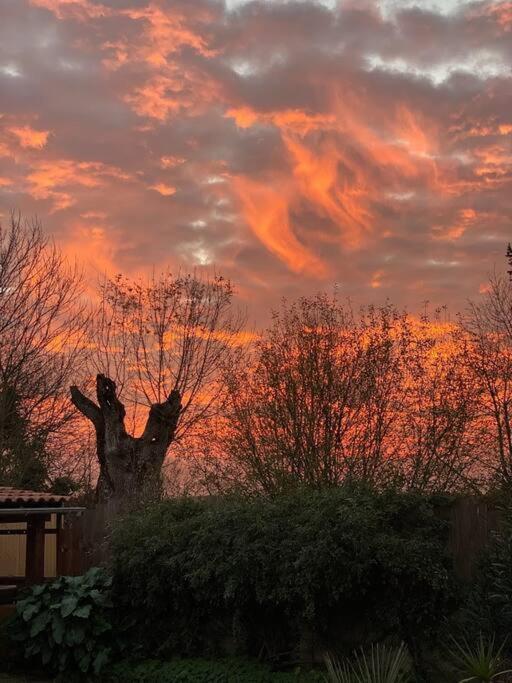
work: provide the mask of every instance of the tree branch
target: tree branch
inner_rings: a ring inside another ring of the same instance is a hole
[[[181,401],[181,393],[177,390],[173,390],[165,402],[151,405],[149,414],[145,429],[142,436],[143,440],[150,443],[164,442],[168,447],[173,440],[182,406]]]
[[[124,405],[118,400],[116,386],[115,382],[108,377],[102,374],[98,374],[96,380],[96,390],[99,406],[104,412],[121,420],[124,420],[126,412]]]
[[[74,406],[97,427],[101,425],[102,419],[101,409],[90,399],[87,397],[79,390],[77,386],[74,385],[70,387],[71,399]]]

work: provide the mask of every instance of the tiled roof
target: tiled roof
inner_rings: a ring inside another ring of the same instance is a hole
[[[53,505],[62,503],[67,501],[71,497],[67,496],[43,492],[38,492],[27,490],[21,490],[8,487],[0,487],[0,506],[9,504],[14,506],[23,505]]]

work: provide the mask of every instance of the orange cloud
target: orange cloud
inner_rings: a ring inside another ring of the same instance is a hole
[[[113,12],[105,5],[87,0],[30,0],[30,4],[34,6],[46,9],[52,12],[60,19],[72,18],[77,20],[86,21],[87,19],[101,17],[110,15]]]
[[[77,220],[68,222],[65,238],[62,243],[62,247],[65,253],[72,259],[76,258],[76,254],[80,254],[80,261],[90,273],[91,277],[87,281],[89,285],[89,296],[97,297],[97,290],[96,286],[98,273],[112,275],[118,272],[116,264],[116,254],[118,247],[118,236],[105,221]]]
[[[254,110],[247,106],[230,108],[226,111],[225,116],[234,119],[238,127],[242,129],[246,129],[251,127],[256,124],[260,124],[273,125],[280,129],[295,132],[301,135],[304,135],[313,130],[324,129],[335,125],[336,119],[333,114],[311,114],[299,109],[288,109],[262,113]]]
[[[180,157],[172,156],[167,155],[160,158],[160,164],[163,169],[173,168],[176,166],[180,165],[185,162],[185,159]]]
[[[374,272],[371,279],[370,284],[370,286],[375,289],[380,288],[382,285],[382,279],[384,275],[384,271],[383,270],[379,270],[375,272]]]
[[[408,107],[401,103],[397,108],[397,113],[395,133],[398,139],[406,144],[410,152],[421,156],[434,154],[437,150],[436,130],[430,123],[421,118]]]
[[[158,183],[155,185],[149,187],[164,196],[171,196],[176,193],[176,188],[171,186],[164,183]]]
[[[218,96],[213,83],[204,81],[200,75],[191,70],[186,71],[175,65],[169,64],[164,72],[153,75],[141,86],[128,93],[124,97],[125,101],[132,106],[133,110],[139,115],[155,119],[162,122],[170,117],[184,111],[192,112],[199,111]]]
[[[258,125],[274,126],[279,132],[288,156],[290,175],[285,179],[287,194],[279,200],[266,198],[261,202],[265,207],[264,227],[258,231],[256,212],[245,202],[245,218],[265,245],[290,266],[280,242],[270,241],[267,235],[276,233],[272,226],[278,221],[289,234],[291,214],[297,215],[306,204],[319,215],[326,217],[337,226],[343,247],[350,249],[360,248],[367,238],[379,230],[378,219],[374,214],[373,205],[382,201],[383,186],[372,178],[371,169],[385,169],[383,178],[390,192],[406,193],[419,182],[431,191],[445,193],[447,182],[440,171],[436,157],[438,150],[438,130],[434,123],[401,102],[395,111],[381,117],[379,131],[369,121],[368,102],[352,93],[334,91],[331,100],[331,112],[313,115],[298,109],[285,109],[280,111],[260,112],[246,105],[228,109],[224,115],[233,118],[239,128],[246,129]],[[460,236],[469,224],[469,218],[460,226],[453,226],[443,238]],[[379,269],[369,282],[373,288],[381,286],[382,273]]]
[[[460,239],[475,222],[477,219],[477,212],[471,208],[466,208],[459,211],[455,222],[447,227],[441,226],[434,226],[432,230],[433,239],[437,240],[454,241]]]
[[[60,160],[36,163],[33,171],[27,174],[26,179],[28,183],[28,192],[36,199],[52,199],[54,205],[53,210],[57,211],[68,207],[75,203],[76,199],[72,191],[77,187],[94,188],[103,185],[107,178],[130,180],[131,176],[118,168],[106,165],[99,162],[76,162],[64,159]]]
[[[27,125],[20,127],[10,127],[6,129],[17,138],[19,144],[24,148],[41,149],[46,145],[49,134],[49,131],[39,131]]]
[[[155,3],[150,3],[147,7],[140,9],[131,9],[123,10],[122,13],[134,20],[143,20],[143,31],[142,38],[137,46],[130,46],[136,50],[132,54],[132,58],[141,59],[154,66],[163,67],[167,66],[167,59],[169,55],[177,51],[184,46],[191,47],[204,56],[211,56],[216,53],[209,49],[205,37],[194,31],[188,25],[190,18],[176,10],[168,8],[164,10]],[[194,11],[193,17],[196,22],[198,19],[199,8]],[[208,20],[208,15],[204,14],[204,19]]]
[[[137,42],[124,39],[103,42],[102,48],[107,54],[102,61],[107,70],[116,70],[130,63],[142,64],[147,71],[145,81],[125,94],[124,99],[138,115],[163,121],[181,111],[199,108],[215,96],[215,86],[205,78],[204,74],[196,73],[191,67],[185,68],[178,56],[180,50],[186,47],[205,57],[212,57],[217,53],[209,47],[205,35],[191,27],[192,23],[208,23],[212,14],[205,9],[195,8],[193,12],[180,12],[179,8],[171,7],[162,8],[158,2],[149,2],[146,6],[118,10],[117,14],[123,18],[128,17],[140,26]]]
[[[387,134],[378,135],[367,121],[366,103],[352,95],[334,92],[331,113],[312,115],[300,110],[286,110],[261,113],[247,106],[228,109],[225,115],[235,119],[237,126],[244,129],[257,125],[272,125],[279,130],[291,164],[291,181],[294,188],[294,200],[305,199],[320,214],[329,218],[339,229],[344,245],[351,248],[360,246],[365,236],[371,233],[374,221],[371,205],[381,194],[383,188],[372,185],[368,172],[369,163],[377,168],[387,167],[391,171],[387,182],[407,185],[410,181],[421,178],[430,186],[434,187],[440,183],[437,165],[432,156],[437,150],[436,128],[403,104],[398,106],[394,118],[389,119]],[[346,148],[346,141],[363,155],[350,153]],[[309,137],[315,130],[324,134],[320,137]]]
[[[17,36],[25,21],[39,40],[26,36],[0,65],[0,79],[9,91],[9,108],[0,118],[0,203],[8,208],[13,200],[22,211],[35,212],[60,237],[73,225],[78,252],[85,252],[90,242],[100,258],[118,259],[118,268],[144,271],[154,261],[186,267],[210,262],[231,277],[258,312],[267,305],[269,274],[280,260],[279,285],[306,292],[308,276],[341,280],[350,295],[395,282],[400,303],[462,298],[476,291],[484,276],[474,268],[475,260],[493,262],[497,243],[508,241],[512,122],[506,94],[509,81],[506,71],[511,2],[487,0],[446,14],[440,12],[404,14],[398,6],[381,13],[374,1],[338,3],[332,11],[315,1],[242,3],[232,12],[221,2],[174,0],[18,0],[3,19],[7,32]],[[485,52],[492,56],[493,69],[469,71],[469,63],[486,63]],[[429,268],[424,249],[434,246],[434,261]],[[472,274],[457,278],[455,262]],[[438,68],[447,79],[430,78]],[[121,226],[111,238],[110,226]]]
[[[286,188],[275,189],[271,183],[261,183],[242,176],[232,178],[233,187],[240,200],[244,217],[252,231],[268,249],[287,265],[292,272],[303,273],[317,277],[325,277],[327,273],[325,265],[298,240],[291,227],[289,217],[289,209]]]
[[[506,1],[489,3],[490,4],[487,10],[487,13],[495,18],[500,25],[507,31],[512,30],[512,2]]]
[[[311,202],[317,211],[326,215],[337,225],[347,246],[354,247],[361,243],[362,234],[370,229],[371,213],[366,204],[368,194],[364,176],[348,164],[345,167],[345,178],[343,172],[343,162],[347,160],[333,142],[324,144],[314,151],[290,136],[285,136],[284,141],[292,159],[293,173],[299,193]]]

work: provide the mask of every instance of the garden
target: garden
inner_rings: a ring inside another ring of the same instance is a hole
[[[14,679],[16,671],[41,677],[33,680],[134,682],[251,681],[326,681],[334,683],[439,683],[507,681],[512,621],[512,518],[502,502],[500,530],[494,533],[469,583],[457,576],[447,546],[449,524],[438,511],[449,502],[438,497],[348,485],[320,491],[299,490],[270,497],[254,496],[184,497],[155,502],[119,517],[112,526],[109,562],[77,577],[62,577],[30,588],[17,604],[15,616],[2,626],[3,649]]]

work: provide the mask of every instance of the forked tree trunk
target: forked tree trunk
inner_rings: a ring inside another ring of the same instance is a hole
[[[102,374],[98,374],[96,380],[97,403],[89,399],[75,386],[71,387],[71,399],[76,408],[91,421],[95,429],[97,454],[100,469],[96,492],[98,501],[116,500],[121,503],[159,492],[161,485],[161,470],[168,449],[173,440],[181,409],[181,397],[179,391],[173,390],[165,402],[151,405],[144,433],[137,438],[127,433],[125,426],[125,407],[117,396],[115,382]]]

